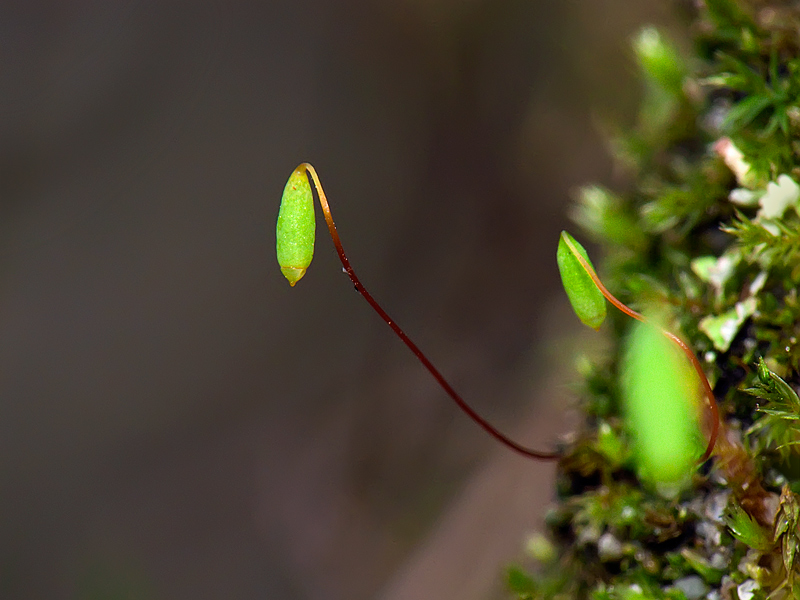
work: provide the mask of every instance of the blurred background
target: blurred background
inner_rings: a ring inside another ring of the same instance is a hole
[[[670,3],[615,0],[341,0],[61,2],[6,0],[0,11],[0,598],[90,598],[463,599],[502,597],[502,569],[521,554],[525,536],[537,528],[552,493],[552,465],[530,462],[500,447],[463,416],[353,290],[320,223],[316,262],[302,283],[290,290],[274,262],[274,223],[284,182],[298,162],[309,160],[320,173],[349,256],[366,286],[478,410],[525,443],[549,450],[567,430],[576,323],[559,288],[554,251],[574,187],[591,181],[614,182],[598,124],[631,122],[638,92],[628,39],[645,22],[671,26]]]

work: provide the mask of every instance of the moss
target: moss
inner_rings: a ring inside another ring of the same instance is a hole
[[[668,598],[774,599],[800,597],[800,532],[800,403],[795,392],[800,380],[800,132],[800,8],[793,2],[758,0],[707,0],[697,3],[690,26],[695,35],[694,55],[685,59],[653,28],[646,29],[633,43],[647,90],[636,127],[612,142],[615,159],[630,174],[631,186],[619,193],[594,186],[583,189],[573,215],[586,237],[599,242],[605,253],[599,271],[608,288],[633,308],[656,299],[671,307],[674,324],[702,362],[720,407],[723,432],[711,460],[697,469],[689,486],[677,497],[667,499],[637,478],[629,433],[620,405],[620,363],[629,324],[617,317],[604,330],[612,339],[608,357],[580,368],[584,379],[579,400],[586,414],[585,424],[559,463],[557,485],[558,503],[547,516],[547,540],[540,539],[535,547],[547,547],[529,567],[509,570],[510,589],[516,597],[602,600]]]

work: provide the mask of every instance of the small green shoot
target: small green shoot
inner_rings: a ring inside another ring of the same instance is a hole
[[[794,389],[790,386],[780,377],[769,369],[763,359],[760,357],[758,367],[758,377],[768,400],[778,400],[789,406],[796,414],[800,414],[800,399]]]
[[[598,426],[596,449],[601,454],[615,467],[619,467],[625,463],[629,456],[629,452],[623,439],[614,430],[609,423],[605,421],[601,421]]]
[[[764,415],[751,426],[748,431],[749,435],[757,434],[763,436],[763,444],[765,448],[773,445],[784,461],[788,459],[792,448],[800,444],[800,432],[797,425],[800,420],[800,399],[795,391],[780,377],[769,369],[761,357],[758,364],[758,382],[751,387],[744,389],[745,392],[766,402],[766,406],[760,406],[756,409]]]
[[[679,98],[683,93],[683,82],[687,75],[686,67],[677,50],[666,40],[661,36],[657,29],[650,27],[644,27],[633,40],[633,49],[642,71],[648,80],[670,95]]]
[[[726,524],[734,537],[745,544],[749,547],[760,552],[770,552],[774,546],[771,534],[754,519],[747,512],[737,501],[732,499],[728,507],[725,517]]]
[[[800,549],[800,540],[798,532],[798,524],[800,524],[800,503],[797,496],[790,490],[789,486],[784,486],[782,491],[776,516],[773,534],[773,540],[780,548],[785,570],[787,577],[781,586],[792,590],[796,588],[795,578],[798,570],[798,549]]]

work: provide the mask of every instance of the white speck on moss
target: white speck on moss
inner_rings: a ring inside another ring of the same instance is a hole
[[[619,560],[623,555],[623,548],[621,543],[613,534],[606,532],[598,539],[597,547],[598,555],[601,561],[606,562]]]
[[[737,251],[732,252],[727,252],[718,258],[711,256],[701,256],[691,261],[691,267],[694,273],[703,281],[712,285],[719,296],[722,292],[725,284],[734,273],[736,268],[740,261],[741,256]]]
[[[789,206],[793,207],[797,210],[800,197],[800,187],[789,175],[783,174],[777,178],[777,182],[772,182],[768,183],[766,193],[760,198],[759,203],[761,208],[758,213],[758,217],[766,219],[772,219],[781,218]]]
[[[737,592],[740,600],[750,600],[754,597],[755,593],[760,587],[756,581],[752,579],[748,579],[741,584],[737,586]]]
[[[728,568],[730,563],[730,559],[725,557],[725,555],[721,552],[715,552],[711,557],[709,561],[710,566],[715,569],[720,570],[724,570]]]
[[[728,197],[729,201],[736,205],[749,207],[758,205],[760,197],[763,195],[762,192],[755,191],[744,188],[735,188],[730,192]]]
[[[756,295],[763,287],[766,282],[768,275],[766,271],[761,271],[756,277],[750,285],[748,289],[750,295]]]
[[[690,575],[679,579],[674,582],[674,587],[682,591],[688,600],[697,600],[705,595],[709,591],[709,587],[705,583],[699,575]]]

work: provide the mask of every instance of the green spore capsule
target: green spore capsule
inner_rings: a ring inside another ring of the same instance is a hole
[[[578,253],[594,271],[594,268],[586,251],[568,232],[562,230],[557,251],[557,261],[564,288],[575,312],[583,323],[597,330],[603,322],[606,316],[606,302],[601,292],[577,257]]]
[[[305,168],[298,167],[291,175],[284,188],[276,226],[276,252],[281,271],[292,287],[303,277],[313,258],[315,235],[315,215],[312,192]]]
[[[635,323],[623,361],[622,382],[626,421],[634,441],[634,450],[640,477],[652,483],[664,496],[674,496],[683,488],[690,478],[702,449],[700,445],[701,436],[698,415],[698,380],[685,357],[663,334],[659,328],[650,323]]]

